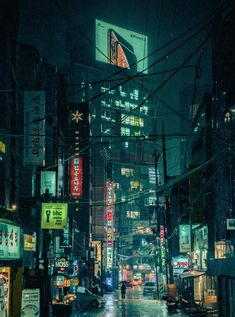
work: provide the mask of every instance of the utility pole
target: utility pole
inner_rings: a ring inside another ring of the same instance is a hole
[[[159,288],[159,259],[160,257],[159,250],[157,248],[158,246],[155,249],[154,260],[155,260],[156,278],[157,295],[157,299],[161,298],[160,297]],[[156,177],[155,182],[157,188],[158,186],[157,167],[159,156],[160,158],[160,154],[157,148],[156,148],[153,154],[154,158],[155,168],[155,173]],[[157,217],[159,205],[159,198],[156,190],[156,197],[155,212],[156,224],[157,222]],[[155,237],[156,242],[157,244],[157,234]],[[158,232],[158,230],[155,231]]]
[[[164,245],[165,253],[165,268],[166,280],[166,284],[168,284],[168,249],[167,222],[168,204],[168,200],[166,196],[165,200],[165,204],[163,220],[164,229],[165,237],[165,247]],[[166,183],[168,179],[167,172],[166,152],[165,136],[164,121],[162,121],[162,142],[163,160],[163,168],[164,180],[164,184]]]
[[[101,296],[103,296],[103,292],[104,294],[103,289],[103,254],[104,252],[103,248],[104,250],[103,245],[103,240],[101,240],[101,270],[100,274],[101,273],[100,277],[101,285],[100,284],[101,290]]]

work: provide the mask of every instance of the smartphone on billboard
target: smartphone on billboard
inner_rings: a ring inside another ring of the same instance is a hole
[[[131,53],[134,57],[133,49],[124,39],[113,30],[109,28],[107,37],[108,63],[124,68],[130,68],[129,58],[131,57]]]

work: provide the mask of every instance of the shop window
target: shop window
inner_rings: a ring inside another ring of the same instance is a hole
[[[231,241],[226,240],[223,240],[215,242],[215,259],[217,259],[230,258],[234,256],[234,248],[231,242]]]

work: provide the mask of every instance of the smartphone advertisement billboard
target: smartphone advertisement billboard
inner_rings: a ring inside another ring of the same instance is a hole
[[[96,49],[96,60],[102,62],[114,65],[123,68],[131,69],[137,72],[142,72],[147,73],[148,62],[148,58],[141,60],[148,55],[148,39],[145,35],[138,33],[104,22],[100,20],[96,20],[96,47],[99,49]]]

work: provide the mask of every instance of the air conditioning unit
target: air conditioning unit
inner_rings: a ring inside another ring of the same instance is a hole
[[[233,218],[229,218],[231,219],[227,219],[227,230],[235,230],[235,219]]]

